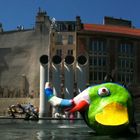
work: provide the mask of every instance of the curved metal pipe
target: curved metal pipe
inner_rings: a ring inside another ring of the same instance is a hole
[[[46,80],[47,82],[48,77],[47,72],[48,74],[48,56],[46,55],[42,55],[40,58],[40,98],[39,113],[39,117],[46,117],[47,115],[48,110],[47,105],[46,107],[47,102],[44,91],[44,87]]]
[[[55,55],[54,57],[53,55],[52,62],[52,82],[54,89],[53,87],[54,93],[55,95],[59,97],[61,96],[60,92],[61,94],[61,64],[62,60],[60,56],[59,55]]]
[[[82,55],[78,56],[77,58],[76,73],[77,79],[76,77],[77,81],[77,85],[78,91],[79,93],[85,89],[86,88],[88,72],[88,60],[86,56]]]
[[[64,66],[64,87],[65,85],[64,90],[64,97],[69,99],[73,97],[74,95],[73,96],[74,81],[74,71],[73,67],[74,61],[74,56],[70,55],[68,55],[65,57]]]
[[[54,95],[58,96],[56,97],[61,97],[61,62],[62,60],[60,56],[58,55],[54,55],[52,58],[52,79],[53,91]],[[57,107],[53,107],[52,110],[52,117],[55,117],[55,114],[58,112],[59,113],[61,113],[57,111],[59,110],[58,109]]]

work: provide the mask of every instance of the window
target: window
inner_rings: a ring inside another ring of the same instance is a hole
[[[98,72],[94,71],[94,81],[97,81],[97,73]]]
[[[128,83],[133,83],[134,81],[133,82],[134,74],[131,72],[119,72],[118,75],[118,81]]]
[[[97,66],[98,62],[98,61],[97,57],[94,57],[94,66]]]
[[[123,42],[124,43],[120,43],[118,49],[118,81],[127,83],[131,83],[133,82],[134,72],[135,57],[134,56],[134,48],[132,44],[131,43]]]
[[[92,48],[93,46],[93,51],[96,52],[97,52],[98,48],[97,43],[97,41],[94,41],[92,45],[93,45]]]
[[[92,65],[93,64],[93,60],[92,57],[89,57],[89,65]]]
[[[94,63],[92,65],[97,66],[97,67],[105,67],[107,63],[106,60],[107,58],[105,56],[95,56],[93,57],[93,61]],[[92,60],[90,60],[91,62]],[[91,58],[90,58],[91,59]]]
[[[73,44],[73,36],[72,35],[68,35],[68,44]]]
[[[57,26],[58,31],[65,31],[66,29],[65,25],[62,23],[58,23]]]
[[[107,53],[107,49],[106,45],[105,40],[101,39],[91,39],[90,45],[89,50],[90,48],[90,60],[89,62],[91,70],[93,73],[93,82],[98,82],[96,83],[103,81],[105,76],[107,72],[107,60],[108,56]],[[92,82],[91,80],[90,82]]]
[[[62,54],[62,50],[61,49],[57,49],[56,52],[57,55],[61,56]]]
[[[99,81],[103,80],[102,76],[102,72],[98,72],[98,79]]]
[[[106,72],[105,71],[101,71],[97,70],[99,71],[94,71],[94,73],[93,78],[94,82],[101,81],[103,81],[106,75]]]
[[[91,71],[89,74],[89,80],[92,81],[93,79],[93,73]]]
[[[102,66],[106,66],[107,62],[105,61],[107,61],[105,56],[104,58],[103,56],[102,61]]]
[[[130,58],[126,58],[128,57],[124,58],[118,58],[118,71],[119,69],[118,76],[118,81],[123,82],[133,82],[131,80],[133,79],[132,76],[134,73],[134,69],[133,71],[134,67],[134,63],[135,63],[134,59]]]
[[[68,50],[67,54],[69,55],[73,55],[73,50]]]
[[[123,55],[132,56],[134,55],[134,48],[132,44],[130,43],[120,43],[119,47],[118,48],[119,55]]]
[[[90,49],[89,47],[90,51],[92,51],[92,53],[99,53],[103,54],[106,53],[106,47],[105,42],[106,41],[102,40],[98,39],[100,40],[96,39],[94,40],[91,41]]]
[[[68,31],[72,31],[72,25],[70,24],[68,24]]]
[[[118,58],[118,67],[121,71],[123,69],[126,70],[133,70],[135,61],[133,60],[135,59],[125,58]]]
[[[98,59],[98,65],[101,66],[102,66],[102,58],[100,56]]]
[[[56,44],[62,44],[62,35],[61,34],[57,34],[56,37]]]

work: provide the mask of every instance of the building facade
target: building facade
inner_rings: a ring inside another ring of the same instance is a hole
[[[39,59],[41,55],[49,53],[47,51],[48,45],[49,35],[48,31],[50,27],[50,21],[49,17],[46,12],[39,9],[39,10],[36,16],[35,26],[31,29],[19,28],[21,26],[19,26],[13,30],[9,31],[4,31],[1,24],[0,26],[1,30],[0,31],[0,97],[4,98],[9,97],[9,98],[18,97],[29,97],[32,93],[33,97],[39,97],[39,78],[40,80],[39,73],[40,72],[39,65],[40,67]]]
[[[139,89],[140,81],[139,70],[140,66],[139,61],[140,36],[140,29],[136,29],[132,27],[131,22],[126,20],[107,17],[105,17],[103,25],[88,24],[84,24],[83,29],[77,32],[77,54],[83,54],[87,53],[89,57],[89,78],[87,82],[90,84],[100,83],[105,81],[105,76],[109,75],[111,79],[108,79],[108,80],[123,84],[128,87],[132,89],[135,94],[136,97],[139,93]]]
[[[86,85],[90,85],[98,83],[104,82],[106,75],[110,75],[115,82],[122,83],[130,87],[134,92],[136,96],[139,94],[138,92],[140,88],[140,73],[139,75],[140,67],[139,59],[140,45],[140,29],[133,28],[131,21],[126,20],[107,17],[104,18],[104,24],[84,24],[78,15],[74,21],[56,21],[56,28],[52,29],[51,35],[49,34],[51,23],[50,17],[48,16],[46,12],[39,9],[37,14],[35,23],[35,27],[31,29],[27,29],[19,28],[12,31],[4,31],[1,23],[0,28],[0,72],[0,97],[27,97],[31,93],[35,93],[35,97],[39,97],[39,66],[40,64],[39,59],[41,55],[50,55],[51,59],[50,60],[52,65],[54,56],[59,56],[61,59],[61,81],[64,86],[64,78],[65,78],[64,74],[65,72],[64,68],[65,60],[72,64],[74,80],[73,84],[75,89],[77,88],[77,77],[78,75],[76,71],[77,67],[77,61],[85,62],[85,58],[87,59],[86,72]],[[48,52],[48,45],[50,48],[50,52]]]
[[[52,50],[51,51],[52,55],[60,55],[64,61],[67,55],[73,55],[75,60],[74,70],[76,70],[77,60],[78,56],[85,56],[88,60],[86,84],[89,85],[101,83],[107,80],[109,81],[113,81],[118,83],[123,84],[131,89],[135,94],[135,96],[139,96],[138,94],[140,81],[139,74],[139,67],[140,69],[139,59],[140,37],[140,29],[133,28],[131,21],[109,17],[105,17],[103,25],[89,24],[82,24],[80,17],[76,17],[76,21],[71,22],[65,21],[57,21],[58,28],[56,32],[56,29],[53,34],[51,42],[51,46]],[[75,80],[74,82],[77,86],[76,72],[75,73]],[[107,76],[110,76],[110,79],[106,79]],[[71,42],[69,45],[69,41]]]

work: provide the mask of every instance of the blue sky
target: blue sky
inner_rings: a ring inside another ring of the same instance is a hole
[[[136,28],[140,28],[140,7],[139,9],[140,4],[140,0],[0,0],[0,21],[3,25],[4,30],[14,30],[18,25],[22,25],[26,28],[30,28],[34,26],[35,22],[35,17],[39,7],[46,11],[47,13],[50,17],[55,17],[57,21],[58,20],[75,20],[76,15],[81,16],[81,18],[84,23],[89,23],[102,24],[103,22],[103,18],[104,16],[108,16],[125,19],[131,20],[133,24]]]

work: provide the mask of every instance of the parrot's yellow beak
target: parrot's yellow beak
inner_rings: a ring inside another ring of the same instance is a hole
[[[126,124],[130,123],[129,122],[128,114],[127,109],[126,107],[119,103],[115,103],[117,102],[106,105],[103,109],[103,111],[97,114],[96,114],[95,118],[97,122],[103,125],[112,126],[116,126]]]

